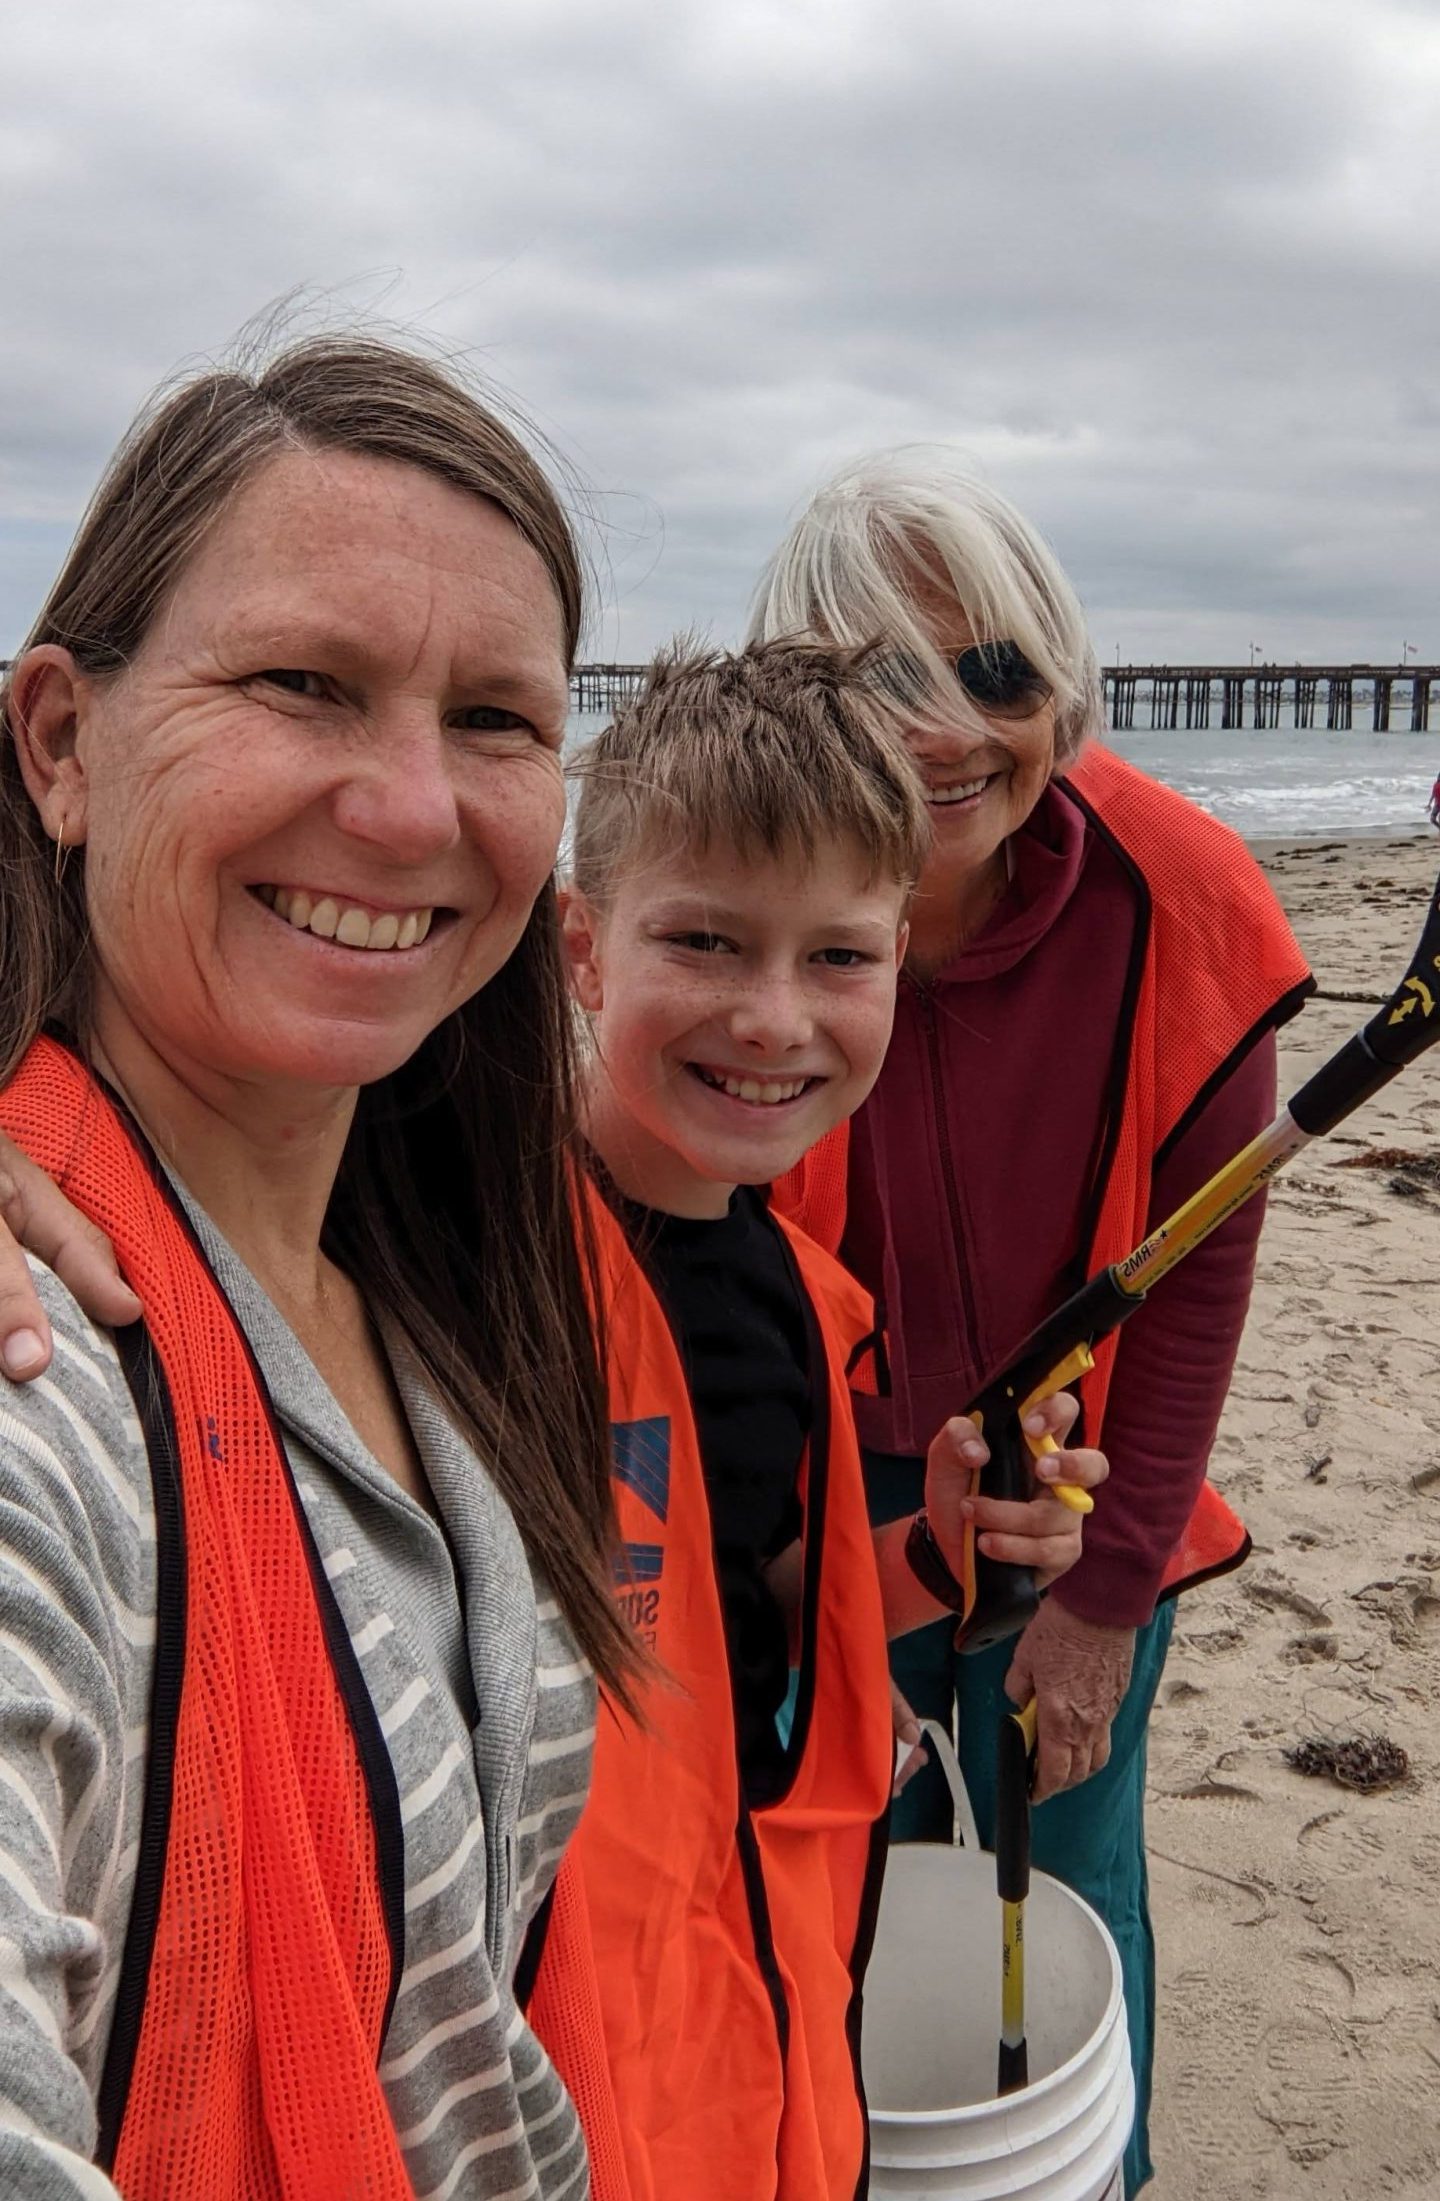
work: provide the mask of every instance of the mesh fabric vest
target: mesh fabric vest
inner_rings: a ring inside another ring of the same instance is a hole
[[[1146,1234],[1155,1156],[1177,1137],[1260,1033],[1294,1013],[1311,985],[1308,968],[1263,874],[1235,834],[1096,743],[1056,786],[1082,809],[1131,874],[1140,904],[1143,952],[1128,1036],[1127,1066],[1086,1266],[1090,1273],[1128,1253]],[[831,1251],[838,1251],[845,1229],[849,1125],[821,1140],[775,1188],[775,1202]],[[1207,1480],[1163,1580],[1172,1591],[1239,1562],[1250,1546],[1242,1522]],[[1096,1346],[1094,1370],[1080,1383],[1087,1443],[1103,1445],[1104,1413],[1119,1340],[1114,1334]]]
[[[100,2108],[101,2158],[127,2201],[409,2201],[411,2190],[376,2067],[398,1965],[382,1899],[371,1793],[336,1668],[338,1613],[327,1619],[320,1570],[258,1374],[232,1313],[170,1194],[117,1111],[71,1053],[41,1039],[0,1101],[0,1123],[113,1241],[124,1274],[143,1301],[150,1356],[136,1385],[134,1331],[119,1338],[149,1438],[159,1512],[178,1515],[179,1580],[164,1564],[142,1851]]]
[[[590,1803],[564,1864],[528,2016],[576,2100],[591,2147],[595,2201],[849,2201],[862,2187],[868,2140],[857,2064],[859,1995],[883,1864],[892,1750],[885,1630],[845,1374],[846,1357],[873,1324],[869,1297],[799,1233],[785,1232],[811,1331],[812,1430],[799,1484],[806,1512],[799,1690],[784,1794],[752,1808],[741,1793],[723,1619],[698,1442],[681,1360],[660,1303],[609,1211],[595,1203],[605,1292],[615,1497],[624,1560],[617,1593],[663,1670],[646,1692],[640,1721],[601,1715]]]

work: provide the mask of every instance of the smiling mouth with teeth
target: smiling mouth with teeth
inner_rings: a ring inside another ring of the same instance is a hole
[[[435,912],[433,907],[405,911],[374,914],[360,906],[343,903],[330,896],[314,897],[303,890],[261,885],[252,890],[263,903],[295,929],[348,948],[373,951],[402,950],[421,945],[429,933]]]
[[[792,1101],[807,1093],[822,1081],[814,1076],[781,1080],[737,1076],[691,1064],[690,1068],[698,1080],[710,1089],[745,1102],[771,1107]]]
[[[966,781],[939,787],[931,786],[926,793],[929,804],[942,806],[964,802],[979,796],[997,775],[992,773]]]

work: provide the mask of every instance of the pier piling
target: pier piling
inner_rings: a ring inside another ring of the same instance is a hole
[[[611,711],[633,694],[643,681],[647,669],[646,665],[586,664],[575,667],[571,675],[571,703],[576,712],[594,714]]]
[[[1179,726],[1182,691],[1186,729],[1209,726],[1212,687],[1219,685],[1222,730],[1279,729],[1289,705],[1290,723],[1299,730],[1315,727],[1323,687],[1327,731],[1352,730],[1357,701],[1370,700],[1372,730],[1383,733],[1399,723],[1393,715],[1409,690],[1409,731],[1428,731],[1432,690],[1440,680],[1440,666],[1280,665],[1267,663],[1247,666],[1115,665],[1102,670],[1109,726],[1123,731],[1135,727],[1136,699],[1143,684],[1149,692],[1151,728],[1168,731]]]
[[[1440,665],[1263,665],[1247,666],[1115,665],[1102,669],[1107,721],[1114,730],[1133,730],[1142,689],[1148,693],[1151,726],[1158,730],[1178,729],[1182,715],[1185,729],[1209,728],[1213,688],[1219,688],[1222,729],[1279,729],[1288,702],[1295,729],[1315,727],[1323,688],[1326,730],[1347,731],[1354,727],[1356,703],[1370,697],[1372,730],[1383,733],[1406,723],[1396,715],[1409,699],[1408,731],[1429,731],[1432,692],[1440,680]],[[571,676],[572,708],[592,715],[612,711],[637,690],[648,668],[639,664],[596,663],[577,666]]]

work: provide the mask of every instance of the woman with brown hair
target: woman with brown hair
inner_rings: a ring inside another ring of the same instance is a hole
[[[386,343],[301,343],[258,373],[204,373],[139,422],[108,471],[59,580],[5,683],[0,848],[0,1080],[4,1123],[118,1247],[144,1312],[113,1283],[115,1334],[91,1324],[56,1277],[35,1276],[55,1348],[50,1375],[0,1400],[0,2178],[7,2195],[243,2196],[584,2196],[586,2152],[571,2103],[514,2003],[514,1959],[586,1795],[596,1675],[623,1698],[635,1654],[609,1588],[605,1418],[568,1190],[572,1063],[549,880],[565,808],[559,760],[581,604],[575,548],[553,490],[516,435],[447,373]]]

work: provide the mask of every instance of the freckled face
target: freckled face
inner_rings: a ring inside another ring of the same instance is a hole
[[[744,858],[727,847],[669,861],[642,860],[618,884],[602,915],[573,898],[565,920],[577,994],[590,1013],[599,1066],[592,1090],[591,1129],[600,1152],[629,1196],[676,1214],[721,1213],[735,1184],[764,1184],[793,1166],[812,1143],[859,1106],[881,1068],[893,1018],[897,971],[906,940],[903,890],[893,881],[871,879],[858,851],[839,841],[819,850],[810,865]]]
[[[934,839],[919,889],[923,894],[957,884],[984,869],[1034,809],[1053,771],[1055,758],[1055,704],[1048,696],[1030,716],[990,716],[957,690],[955,719],[943,728],[916,729],[906,740],[925,782]],[[953,596],[925,576],[917,576],[911,592],[934,646],[950,663],[978,641],[1009,638],[977,636]]]
[[[497,971],[517,942],[554,861],[565,808],[559,758],[568,700],[561,611],[542,562],[499,508],[407,465],[346,454],[293,452],[268,462],[204,539],[124,676],[86,692],[77,725],[87,895],[97,957],[97,1036],[110,1053],[128,1026],[175,1067],[228,1078],[351,1087],[388,1075]]]

